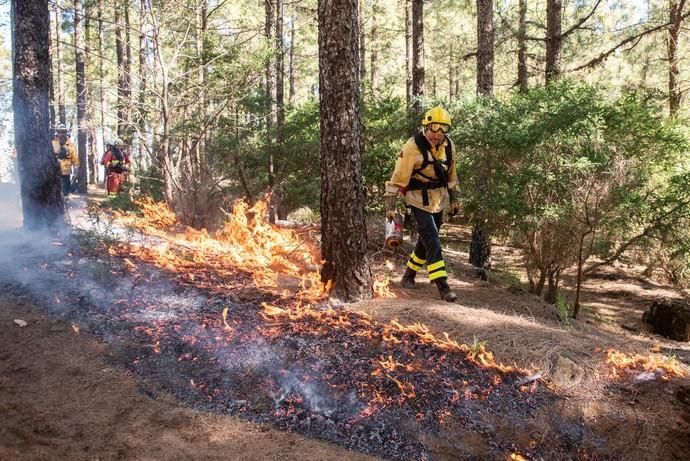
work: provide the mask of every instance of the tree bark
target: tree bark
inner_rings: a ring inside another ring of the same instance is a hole
[[[412,28],[413,30],[412,21],[412,0],[405,0],[405,29],[406,51],[406,106],[410,112],[412,109],[413,93],[412,89],[413,73],[413,51]]]
[[[296,35],[295,31],[296,27],[295,24],[296,18],[292,16],[290,23],[290,38],[289,61],[288,69],[289,75],[289,83],[288,104],[293,105],[295,101],[295,80],[294,61],[295,41]]]
[[[240,116],[239,111],[239,106],[235,105],[235,135],[237,147],[234,156],[234,164],[240,180],[245,196],[247,202],[250,206],[254,204],[254,200],[245,175],[240,155],[241,149],[240,124],[239,123]]]
[[[548,275],[547,281],[548,281],[547,291],[544,297],[545,302],[551,304],[555,304],[558,294],[558,287],[560,275],[560,269],[557,265],[555,268],[550,268],[547,275]]]
[[[145,145],[146,141],[145,132],[146,134],[146,123],[147,113],[146,102],[147,80],[148,69],[146,57],[147,53],[146,49],[147,45],[146,30],[146,0],[140,0],[140,18],[139,41],[139,81],[138,104],[138,162],[134,162],[143,170],[150,166],[147,160],[149,156]]]
[[[477,93],[484,96],[490,97],[493,91],[494,69],[494,32],[493,9],[493,0],[477,0],[477,56],[476,60],[477,66]]]
[[[130,77],[130,64],[129,60],[131,56],[129,49],[129,31],[128,0],[117,0],[118,2],[115,8],[115,30],[118,73],[117,102],[117,136],[129,145],[131,140],[129,135],[130,125],[131,86]]]
[[[320,106],[321,114],[320,132],[321,136],[321,221],[323,266],[321,276],[323,282],[333,286],[332,295],[344,301],[353,301],[372,297],[372,275],[367,259],[367,238],[364,207],[365,200],[362,176],[362,162],[364,146],[360,107],[359,59],[358,46],[359,35],[356,0],[320,0],[318,5]]]
[[[366,60],[366,49],[367,43],[366,30],[365,7],[363,1],[359,1],[358,4],[359,24],[360,38],[359,43],[360,65],[360,82],[365,82],[367,77]]]
[[[448,97],[451,101],[454,97],[454,81],[456,77],[457,70],[455,64],[455,51],[453,41],[449,45],[448,59],[449,63],[448,68]]]
[[[77,148],[80,165],[77,171],[77,185],[76,192],[81,193],[86,193],[88,163],[87,160],[87,132],[88,130],[86,116],[87,98],[86,91],[84,27],[83,23],[84,15],[82,0],[74,0],[75,55],[76,95],[77,117]]]
[[[420,119],[423,111],[421,98],[425,96],[425,73],[424,50],[424,17],[423,0],[412,0],[412,57],[413,61],[412,68],[412,106],[414,112]]]
[[[493,0],[477,0],[477,94],[487,97],[491,97],[493,92],[494,66],[494,35]],[[469,253],[469,262],[477,269],[479,277],[486,278],[486,271],[491,268],[491,237],[484,218],[487,210],[480,210],[477,218],[473,227]],[[475,180],[475,191],[480,197],[484,197],[488,192],[489,182],[487,165],[481,163],[488,161],[484,155],[477,169]],[[485,204],[485,199],[480,201]]]
[[[47,0],[12,0],[13,69],[13,100],[14,134],[21,188],[24,228],[32,230],[47,229],[62,222],[64,215],[64,209],[58,163],[51,146],[49,101],[50,65],[49,56],[50,30],[50,15]]]
[[[96,131],[93,122],[95,118],[94,113],[95,107],[92,102],[87,105],[86,114],[87,124],[87,136],[88,184],[96,184],[96,173],[99,168],[97,154],[97,144]],[[88,68],[89,59],[91,58],[91,51],[90,47],[91,39],[91,3],[87,1],[84,5],[84,21],[85,43],[84,49],[85,59],[85,68]],[[87,101],[93,101],[94,97],[93,92],[93,85],[90,81],[86,81],[86,89]]]
[[[97,9],[98,32],[99,68],[99,99],[100,121],[101,126],[100,133],[104,152],[105,150],[106,138],[105,126],[105,99],[104,80],[105,76],[104,69],[104,63],[105,55],[104,44],[103,5],[104,0],[98,0]]]
[[[277,125],[276,130],[279,145],[282,143],[282,128],[285,117],[285,99],[284,90],[285,62],[284,58],[285,48],[283,37],[284,23],[284,0],[276,0],[276,121]]]
[[[557,80],[561,74],[560,66],[561,62],[562,40],[562,28],[561,24],[562,6],[562,0],[547,0],[547,24],[545,80],[547,83]]]
[[[57,106],[55,90],[56,85],[55,78],[55,73],[51,67],[49,86],[49,102],[50,122],[50,126],[53,127],[55,126],[56,114],[56,106]],[[53,46],[55,45],[55,41],[53,39],[51,30],[49,27],[49,61],[52,67],[55,63],[54,58]],[[13,18],[12,3],[11,4],[10,13],[10,17]]]
[[[170,146],[171,126],[170,89],[169,66],[164,55],[163,44],[161,43],[160,30],[155,11],[150,8],[149,14],[152,32],[151,35],[151,40],[153,51],[160,73],[160,93],[157,95],[160,107],[160,137],[155,155],[156,166],[160,168],[163,174],[164,192],[166,202],[170,207],[174,209],[176,196],[175,192],[179,174],[176,168],[173,160]]]
[[[528,78],[527,55],[527,27],[526,23],[527,11],[527,0],[519,0],[519,27],[517,40],[518,42],[518,55],[517,84],[520,90],[524,91],[528,89]]]
[[[64,74],[62,50],[62,18],[60,12],[60,1],[56,0],[55,5],[55,32],[56,36],[55,45],[56,54],[55,52],[56,61],[55,65],[57,76],[57,86],[58,92],[57,96],[58,114],[58,120],[60,124],[66,124],[65,88],[64,81]]]
[[[379,5],[378,0],[372,0],[372,14],[370,19],[371,23],[370,32],[370,58],[369,60],[370,64],[369,68],[370,80],[370,85],[373,91],[377,88],[378,63],[378,54],[377,50],[378,34],[378,19],[381,14],[381,8]]]
[[[274,167],[274,131],[276,123],[276,75],[275,58],[271,57],[266,64],[266,120],[267,142],[267,150],[268,184],[269,194],[273,194],[275,186]],[[275,44],[275,0],[265,0],[265,37],[268,44]],[[276,219],[275,210],[272,198],[269,207],[269,222],[274,223]]]
[[[667,55],[669,66],[668,76],[669,104],[670,115],[674,116],[680,108],[682,96],[680,73],[680,58],[678,49],[683,21],[681,13],[685,4],[685,0],[669,0],[670,24],[667,39]]]
[[[275,131],[276,135],[275,140],[276,140],[274,154],[280,158],[282,151],[284,140],[285,103],[284,87],[285,65],[284,55],[285,51],[285,46],[283,38],[284,24],[284,0],[276,0],[276,6],[276,94],[276,124]],[[278,219],[287,219],[287,210],[284,204],[284,192],[279,184],[272,197],[274,215]]]

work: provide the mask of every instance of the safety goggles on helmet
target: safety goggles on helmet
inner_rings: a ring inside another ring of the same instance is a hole
[[[432,132],[437,133],[440,131],[444,134],[447,134],[450,129],[450,126],[446,124],[434,122],[433,123],[429,123],[427,126]]]

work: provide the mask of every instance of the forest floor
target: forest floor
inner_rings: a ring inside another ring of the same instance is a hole
[[[665,283],[640,276],[642,268],[620,265],[603,269],[584,283],[580,318],[564,324],[557,319],[554,308],[522,290],[519,254],[515,249],[497,244],[492,255],[496,269],[487,282],[476,278],[467,263],[468,228],[452,223],[444,227],[445,254],[459,301],[451,304],[440,301],[434,287],[422,281],[420,290],[402,290],[395,282],[390,286],[397,298],[362,301],[347,308],[368,313],[381,323],[396,319],[404,323],[421,322],[437,335],[447,331],[451,338],[470,344],[482,342],[500,363],[538,372],[561,399],[554,410],[581,421],[601,444],[601,451],[587,455],[573,450],[572,459],[607,459],[682,460],[690,451],[690,344],[671,341],[647,332],[641,321],[642,312],[657,298],[685,296]],[[108,363],[109,346],[86,334],[79,334],[70,323],[50,315],[33,300],[0,293],[0,460],[275,460],[377,459],[329,443],[242,419],[190,409],[172,397],[163,395],[154,399],[142,393],[137,379]],[[686,370],[684,378],[648,379],[641,375],[620,380],[608,378],[605,349],[642,354],[659,353],[676,358]],[[409,247],[394,254],[381,250],[373,254],[374,271],[399,279]],[[433,459],[466,459],[449,452],[430,448]],[[566,272],[562,291],[572,301],[573,275]],[[548,441],[548,426],[528,436]],[[17,221],[4,211],[4,226]],[[372,238],[380,240],[379,229],[372,229]]]

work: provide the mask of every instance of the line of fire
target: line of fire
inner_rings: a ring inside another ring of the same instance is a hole
[[[38,304],[50,306],[50,313],[72,324],[74,334],[88,334],[110,345],[109,361],[137,379],[142,393],[154,399],[170,394],[182,404],[201,410],[240,417],[326,440],[387,459],[403,460],[414,459],[599,459],[596,437],[592,437],[582,419],[551,411],[563,397],[536,372],[498,363],[483,345],[464,345],[446,334],[433,332],[422,323],[381,322],[329,300],[318,274],[319,262],[315,228],[283,229],[267,223],[265,201],[251,207],[238,201],[224,226],[213,235],[181,227],[172,212],[163,205],[145,201],[139,203],[143,214],[107,214],[93,204],[74,220],[80,228],[69,237],[38,243],[18,240],[6,252],[21,269],[0,276],[3,292],[30,295]],[[670,363],[650,362],[612,350],[599,352],[610,362],[611,380],[626,379],[631,371],[662,369],[665,377],[682,376],[682,370]],[[392,297],[387,280],[379,280],[377,297]]]

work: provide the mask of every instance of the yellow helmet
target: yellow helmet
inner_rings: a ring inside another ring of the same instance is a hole
[[[451,119],[450,115],[442,106],[437,106],[427,111],[422,120],[422,125],[425,126],[431,123],[438,123],[450,126],[451,124]]]

